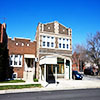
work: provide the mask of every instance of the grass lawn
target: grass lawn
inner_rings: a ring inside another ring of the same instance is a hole
[[[1,81],[0,83],[15,83],[26,82],[23,80],[10,80],[6,81]]]
[[[31,88],[40,87],[38,88],[42,87],[41,84],[30,84],[26,85],[12,85],[0,86],[0,90],[15,89],[19,89],[26,88]]]

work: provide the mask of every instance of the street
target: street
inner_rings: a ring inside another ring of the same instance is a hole
[[[9,94],[4,94],[0,95],[0,100],[100,100],[100,89],[82,89],[84,90],[80,89],[82,90],[67,90],[53,91],[38,92],[19,93]]]

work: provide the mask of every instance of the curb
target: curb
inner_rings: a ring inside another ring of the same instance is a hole
[[[0,94],[4,94],[15,93],[19,93],[32,92],[41,92],[45,91],[43,92],[48,91],[56,91],[65,90],[69,90],[82,89],[89,89],[100,88],[100,86],[98,87],[78,87],[80,88],[76,87],[72,87],[60,88],[30,88],[18,89],[14,89],[4,90],[0,90]]]

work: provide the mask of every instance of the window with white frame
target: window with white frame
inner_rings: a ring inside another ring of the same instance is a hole
[[[49,36],[42,36],[42,47],[45,48],[55,48],[55,37]]]
[[[10,55],[10,59],[9,62],[10,66],[17,67],[22,67],[22,55],[16,55],[12,54],[14,55]]]
[[[50,42],[47,42],[47,47],[50,47]]]
[[[70,50],[70,46],[69,48],[70,44],[69,46],[70,42],[69,39],[63,38],[59,38],[58,41],[58,46],[61,50],[62,49]]]
[[[59,43],[59,48],[61,48],[61,43]]]
[[[45,42],[43,40],[43,47],[45,47]]]
[[[51,47],[54,47],[54,43],[52,41],[51,43]]]

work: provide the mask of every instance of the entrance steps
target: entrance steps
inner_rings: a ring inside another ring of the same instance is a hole
[[[59,79],[54,83],[41,82],[42,86],[46,88],[58,88],[61,87],[59,88],[66,87],[67,84],[66,83],[70,80],[63,79]]]

